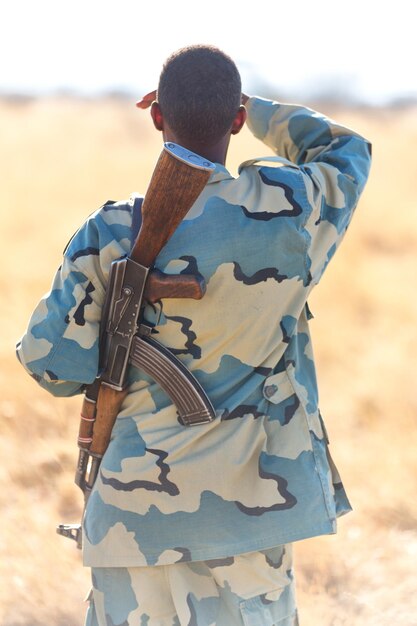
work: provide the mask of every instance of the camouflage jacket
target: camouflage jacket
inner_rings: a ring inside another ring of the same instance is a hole
[[[132,367],[129,373],[130,385],[84,517],[84,562],[91,566],[139,566],[218,558],[262,549],[316,535],[336,532],[336,518],[351,508],[328,451],[328,442],[318,406],[318,394],[309,327],[308,295],[320,279],[347,228],[370,169],[370,145],[362,137],[305,107],[286,105],[254,97],[247,102],[249,129],[278,155],[244,162],[236,179],[220,164],[196,203],[157,258],[156,267],[167,273],[198,272],[206,279],[207,292],[202,301],[173,299],[163,301],[161,315],[147,306],[146,318],[157,323],[158,340],[178,355],[204,387],[216,409],[217,419],[207,425],[190,428],[178,424],[175,407],[156,383]],[[19,360],[41,385],[57,396],[79,393],[83,384],[92,382],[97,373],[99,324],[110,263],[128,252],[131,246],[132,201],[106,204],[88,219],[69,243],[51,290],[39,304],[18,347]]]

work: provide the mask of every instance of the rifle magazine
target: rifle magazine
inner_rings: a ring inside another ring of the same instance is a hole
[[[130,357],[130,362],[150,376],[158,383],[167,394],[175,405],[182,424],[188,426],[204,424],[212,421],[216,416],[215,410],[203,388],[197,380],[178,358],[159,342],[149,337],[134,336]]]

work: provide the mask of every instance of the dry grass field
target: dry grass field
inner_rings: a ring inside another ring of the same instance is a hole
[[[340,521],[339,535],[309,540],[297,545],[298,585],[302,626],[412,626],[417,624],[417,216],[417,163],[414,152],[417,141],[417,110],[324,110],[371,138],[375,150],[371,178],[345,242],[310,302],[315,317],[312,328],[319,373],[322,411],[328,427],[332,450],[355,510]],[[56,523],[80,520],[82,497],[73,482],[80,400],[53,399],[26,376],[14,357],[14,346],[40,296],[47,290],[67,240],[84,218],[106,200],[124,198],[132,191],[144,191],[160,149],[160,137],[154,133],[147,115],[125,102],[48,99],[22,103],[0,102],[0,226],[1,230],[0,371],[0,626],[80,626],[84,620],[83,596],[89,588],[89,573],[82,568],[76,545],[54,534]],[[243,159],[268,152],[245,131],[237,138],[229,155],[233,172]]]

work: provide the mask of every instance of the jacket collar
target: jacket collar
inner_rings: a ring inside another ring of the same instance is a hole
[[[228,179],[232,179],[234,178],[230,173],[225,166],[219,163],[215,163],[215,169],[211,175],[208,184],[214,183],[223,180]]]

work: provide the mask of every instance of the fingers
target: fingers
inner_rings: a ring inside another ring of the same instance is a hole
[[[136,103],[136,107],[140,108],[141,109],[146,109],[150,107],[152,103],[156,100],[157,91],[153,90],[144,96],[137,102]]]

